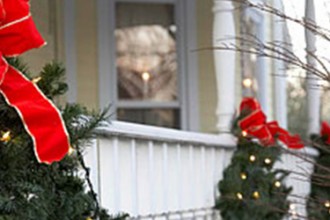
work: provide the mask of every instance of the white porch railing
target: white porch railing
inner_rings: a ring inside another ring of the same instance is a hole
[[[99,138],[94,142],[95,146],[88,149],[85,156],[87,163],[91,168],[91,176],[96,190],[99,195],[100,203],[112,213],[124,212],[140,219],[197,219],[191,217],[204,215],[203,219],[213,219],[217,213],[212,213],[211,208],[214,204],[217,193],[216,185],[221,178],[223,170],[229,163],[236,145],[235,138],[229,135],[213,135],[181,131],[114,121],[109,125],[98,130]],[[300,168],[311,171],[311,166],[292,156],[286,155],[283,159],[283,164],[277,165],[290,169],[296,170]],[[294,186],[295,193],[303,197],[309,193],[309,183],[297,181],[293,178],[288,180],[289,184]],[[302,210],[299,206],[297,211]],[[170,218],[169,215],[175,216]]]

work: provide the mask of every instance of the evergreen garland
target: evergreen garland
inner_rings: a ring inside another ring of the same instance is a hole
[[[230,164],[223,172],[223,179],[218,184],[218,188],[220,195],[216,200],[215,208],[221,211],[222,220],[281,220],[288,213],[290,202],[286,199],[292,189],[284,184],[284,180],[289,174],[287,171],[274,168],[274,164],[280,160],[282,150],[280,146],[271,146],[267,147],[263,146],[254,140],[245,136],[238,127],[237,122],[247,115],[243,112],[234,124],[233,132],[238,138],[238,143]]]
[[[307,210],[309,219],[316,220],[326,220],[330,219],[330,185],[328,184],[329,180],[330,164],[330,145],[327,143],[328,135],[323,136],[313,135],[311,139],[312,139],[315,146],[319,153],[318,158],[315,158],[315,164],[313,173],[311,175],[311,191],[307,203]]]
[[[67,104],[60,108],[71,139],[71,145],[74,151],[72,155],[67,156],[60,162],[47,165],[38,163],[34,154],[32,140],[25,130],[20,118],[14,109],[7,105],[3,98],[4,97],[0,97],[0,131],[2,135],[7,134],[1,138],[0,147],[0,220],[75,220],[98,219],[102,220],[117,219],[124,219],[125,215],[114,218],[109,215],[106,210],[99,207],[96,195],[89,179],[89,170],[85,165],[82,154],[89,139],[93,137],[93,131],[102,121],[106,119],[106,113],[93,113],[78,105],[71,105]],[[62,81],[64,74],[64,70],[59,64],[54,63],[45,65],[40,75],[37,85],[44,93],[47,97],[53,100],[67,91],[67,85]],[[27,67],[21,63],[18,59],[8,59],[9,62],[21,71],[28,77],[30,76]],[[87,172],[84,180],[77,173],[83,168]],[[36,118],[36,123],[41,122],[43,115],[39,118]]]

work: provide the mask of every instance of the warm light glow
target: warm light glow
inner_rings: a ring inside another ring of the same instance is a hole
[[[242,132],[242,136],[245,137],[247,137],[248,134],[247,131],[243,130]]]
[[[142,76],[143,81],[147,82],[148,81],[149,81],[151,76],[150,73],[146,72],[143,72],[141,76]]]
[[[69,156],[73,154],[74,150],[74,148],[70,146],[68,152],[68,154]]]
[[[236,195],[239,200],[242,200],[243,199],[243,195],[241,193],[237,193]]]
[[[259,199],[260,197],[260,195],[258,191],[255,191],[253,194],[253,198],[255,199]]]
[[[10,141],[11,137],[10,136],[10,131],[6,131],[8,132],[4,132],[2,135],[1,139],[0,140],[4,142],[6,142]]]
[[[241,175],[240,175],[242,180],[246,180],[247,179],[247,175],[245,173],[241,173]]]
[[[280,181],[276,181],[274,184],[276,188],[277,186],[277,188],[281,187],[281,182]]]
[[[269,164],[268,165],[272,163],[272,162],[270,158],[267,158],[264,160],[265,164]]]
[[[290,204],[289,208],[291,209],[289,210],[294,210],[295,209],[295,205],[294,204]]]
[[[296,211],[292,211],[291,214],[294,219],[298,218],[297,217],[297,212]]]
[[[250,155],[249,159],[251,163],[252,162],[255,162],[256,160],[256,156],[254,155]]]
[[[40,77],[37,77],[33,79],[32,80],[33,83],[37,83],[43,78],[39,76]]]
[[[253,83],[252,79],[248,78],[245,78],[243,81],[243,86],[246,88],[251,88]]]
[[[330,208],[330,202],[328,201],[327,200],[324,204],[325,207]]]
[[[92,220],[92,218],[91,217],[87,217],[86,220]]]

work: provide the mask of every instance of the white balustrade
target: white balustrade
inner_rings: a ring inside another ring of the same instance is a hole
[[[95,142],[93,147],[89,148],[86,157],[87,162],[91,167],[92,179],[102,205],[112,213],[125,212],[133,216],[170,212],[203,208],[211,208],[214,204],[216,185],[222,175],[223,170],[229,162],[236,143],[234,138],[230,139],[217,135],[194,133],[162,128],[119,122],[112,122],[109,126],[98,129],[98,138]]]
[[[112,213],[124,212],[133,217],[154,214],[168,213],[157,217],[150,217],[150,219],[166,219],[166,215],[171,215],[171,219],[183,219],[183,215],[189,219],[196,215],[194,219],[218,219],[211,214],[215,199],[218,195],[217,184],[222,177],[223,171],[229,164],[236,145],[236,140],[227,136],[196,133],[114,121],[110,125],[98,129],[98,138],[94,143],[94,147],[88,148],[86,155],[87,163],[91,168],[92,179],[102,205]],[[286,169],[307,173],[312,171],[312,165],[292,155],[284,154],[282,163],[279,163],[275,166]],[[292,174],[286,183],[294,188],[293,194],[305,197],[309,191],[309,182],[297,179],[297,175]],[[304,206],[297,205],[297,212],[305,214]],[[187,212],[179,213],[179,211],[186,210]],[[306,155],[311,155],[309,149]],[[200,215],[205,217],[196,218]],[[188,210],[195,210],[194,212]]]

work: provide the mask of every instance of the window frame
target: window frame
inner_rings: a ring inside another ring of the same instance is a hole
[[[196,48],[196,43],[195,4],[195,0],[108,0],[98,0],[97,4],[98,26],[97,30],[98,40],[98,48],[99,88],[99,106],[102,108],[111,105],[112,119],[116,119],[117,108],[136,108],[141,109],[160,108],[167,109],[171,108],[180,110],[180,128],[183,130],[197,130],[199,126],[198,111],[197,57],[196,52],[188,51]],[[173,4],[175,8],[175,22],[177,26],[177,39],[178,83],[178,100],[171,102],[133,101],[118,100],[117,81],[117,74],[115,61],[116,59],[116,49],[114,32],[116,25],[115,16],[115,5],[117,2],[138,3],[149,3],[162,4],[166,3]]]

